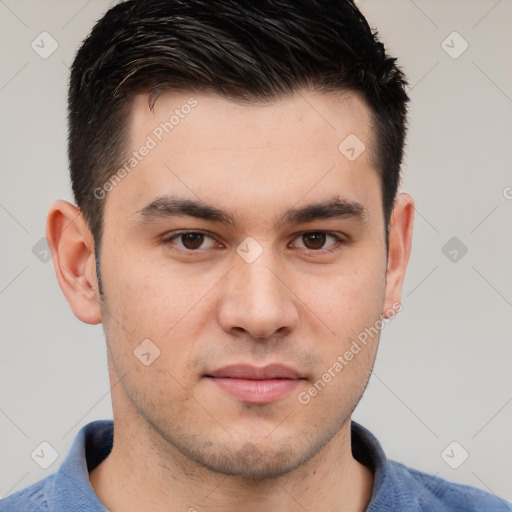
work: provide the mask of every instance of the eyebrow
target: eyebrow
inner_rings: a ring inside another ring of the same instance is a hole
[[[208,221],[221,223],[235,227],[237,223],[233,214],[222,208],[204,202],[200,200],[190,199],[172,195],[164,195],[156,198],[137,212],[137,223],[146,224],[157,220],[175,217],[186,216]],[[312,203],[305,206],[292,208],[287,211],[281,218],[277,220],[276,225],[308,223],[317,220],[338,218],[355,218],[362,221],[367,220],[367,210],[361,203],[336,196],[323,201]]]

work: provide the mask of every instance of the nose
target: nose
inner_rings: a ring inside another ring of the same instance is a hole
[[[237,256],[233,268],[226,277],[223,292],[218,308],[218,320],[223,329],[233,335],[247,334],[254,338],[263,339],[277,335],[284,336],[294,330],[298,322],[299,315],[294,299],[293,284],[286,281],[285,273],[272,256],[271,251],[267,249],[252,263],[247,262]]]

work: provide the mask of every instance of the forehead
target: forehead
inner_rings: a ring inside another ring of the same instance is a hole
[[[358,137],[370,150],[372,145],[370,140],[372,125],[370,111],[366,103],[358,93],[353,91],[319,94],[298,90],[291,96],[268,102],[259,101],[242,103],[213,94],[175,93],[162,93],[149,109],[149,95],[138,94],[134,99],[128,121],[131,150],[151,137],[160,148],[170,149],[172,142],[182,144],[181,148],[175,144],[173,149],[175,153],[193,146],[196,154],[218,149],[228,150],[233,153],[262,149],[270,150],[292,148],[295,154],[318,152],[318,150],[339,151],[339,143],[349,135]],[[299,146],[298,141],[306,143]],[[154,151],[153,156],[160,152]]]
[[[272,218],[280,207],[291,206],[307,198],[311,203],[341,195],[349,201],[376,203],[380,207],[379,178],[372,161],[372,139],[370,111],[363,100],[354,92],[315,94],[302,91],[291,97],[268,103],[241,104],[212,94],[163,93],[150,110],[147,94],[135,97],[129,118],[129,138],[124,162],[127,176],[110,192],[108,204],[131,215],[164,194],[177,194],[184,198],[199,199],[243,216],[264,217],[264,212],[272,210]]]

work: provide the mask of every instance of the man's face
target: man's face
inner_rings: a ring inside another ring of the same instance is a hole
[[[110,369],[122,380],[113,393],[115,419],[122,421],[135,417],[150,425],[160,446],[172,445],[187,457],[215,471],[254,477],[283,475],[312,457],[346,424],[367,383],[375,357],[379,335],[371,336],[349,360],[344,356],[360,333],[375,325],[386,308],[386,248],[380,182],[372,161],[373,146],[369,110],[355,93],[316,95],[304,92],[291,98],[263,105],[242,106],[213,95],[163,94],[150,112],[146,96],[136,97],[130,120],[129,154],[146,145],[139,163],[106,195],[100,271],[104,293],[103,321],[109,347]],[[228,365],[247,365],[260,368],[277,362],[295,370],[302,379],[266,383],[275,391],[265,393],[264,385],[211,377]],[[189,215],[170,215],[162,196],[205,203],[232,216],[233,224]],[[316,215],[294,218],[287,212],[339,200],[343,215]],[[344,360],[343,370],[334,370],[338,355]],[[352,133],[366,146],[366,150],[353,138],[338,146]],[[317,393],[309,392],[317,382]]]

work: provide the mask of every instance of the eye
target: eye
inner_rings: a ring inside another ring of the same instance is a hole
[[[200,231],[180,231],[174,233],[163,240],[163,243],[176,246],[183,251],[192,252],[198,252],[215,246],[215,239],[210,234]],[[297,238],[303,243],[296,248],[316,253],[327,253],[337,250],[344,242],[343,238],[332,232],[317,231],[301,233]],[[326,249],[324,246],[329,240],[334,241]],[[209,245],[204,245],[208,239],[211,241]],[[181,243],[175,243],[176,240]]]
[[[206,239],[214,240],[211,236],[204,232],[196,231],[180,231],[182,232],[177,232],[170,236],[164,239],[163,242],[167,244],[177,245],[182,249],[190,251],[195,251],[201,248],[201,246]],[[180,241],[182,245],[176,244],[173,241],[177,239]],[[204,249],[209,247],[203,247]]]
[[[321,231],[317,231],[313,232],[307,232],[300,235],[298,239],[303,241],[303,248],[309,251],[318,252],[331,252],[338,249],[340,244],[341,244],[345,241],[343,239],[334,233]],[[334,243],[326,248],[322,248],[329,239],[334,240]]]

